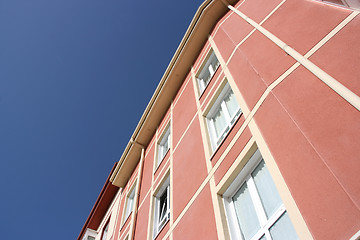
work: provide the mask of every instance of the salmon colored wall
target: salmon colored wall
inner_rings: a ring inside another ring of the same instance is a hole
[[[153,181],[154,186],[157,186],[163,179],[164,175],[167,174],[168,171],[166,170],[168,169],[170,165],[170,161],[168,161],[170,155],[170,151],[169,150],[165,157],[161,163],[159,167],[156,171],[154,175],[154,183]]]
[[[307,52],[343,20],[350,14],[349,10],[338,8],[313,1],[287,1],[262,25],[264,27],[301,54],[305,54]]]
[[[204,150],[201,136],[199,120],[196,118],[190,127],[174,153],[173,158],[173,194],[174,204],[173,208],[174,216],[174,220],[178,217],[180,213],[199,187],[202,182],[205,178],[207,174]]]
[[[173,239],[204,239],[208,240],[217,239],[217,235],[215,223],[215,219],[211,197],[209,184],[207,184],[185,214],[182,219],[176,227],[173,232]]]
[[[251,1],[246,1],[245,0],[243,4],[237,6],[237,9],[255,21],[255,22],[260,23],[266,16],[270,14],[270,12],[282,2],[282,0],[253,0]],[[296,2],[298,1],[294,1],[292,2]]]
[[[182,95],[176,102],[173,109],[173,146],[175,147],[188,126],[193,118],[196,114],[197,110],[195,99],[193,84],[189,77],[184,83]]]
[[[360,165],[359,158],[360,152],[359,147],[360,125],[359,121],[360,117],[360,112],[350,105],[332,90],[327,87],[314,76],[304,69],[300,68],[286,79],[274,92],[286,111],[289,113],[299,129],[315,149],[334,176],[335,176],[346,192],[353,200],[360,209],[360,188],[358,183],[360,170]]]
[[[233,163],[241,152],[252,136],[252,135],[248,127],[246,127],[244,131],[226,156],[223,161],[215,172],[215,183],[218,184]]]
[[[359,96],[360,94],[360,83],[359,79],[360,73],[360,59],[359,54],[360,50],[360,16],[358,15],[329,41],[309,59],[352,91]]]
[[[254,66],[248,60],[246,55],[242,51],[236,50],[228,65],[228,68],[235,82],[239,88],[248,108],[252,109],[265,91],[267,87],[267,84],[258,73]]]
[[[215,44],[216,42],[217,47],[221,53],[221,55],[225,62],[227,62],[232,52],[236,45],[235,44],[232,40],[222,28],[219,28],[213,37],[214,39]]]
[[[255,119],[271,152],[274,157],[281,172],[309,228],[315,239],[349,239],[351,231],[354,234],[360,227],[360,214],[358,209],[346,194],[336,178],[327,166],[319,154],[296,124],[292,118],[273,94],[269,95],[256,114]],[[347,236],[343,236],[346,232]]]
[[[224,33],[225,33],[229,36],[231,36],[231,41],[232,41],[234,46],[235,46],[254,29],[251,25],[247,23],[238,16],[232,12],[227,13],[217,25],[211,35],[212,36],[216,35],[217,30],[221,27]]]
[[[156,144],[154,142],[146,151],[146,155],[145,157],[143,170],[142,175],[142,179],[140,189],[140,195],[139,199],[140,199],[139,203],[141,203],[148,192],[150,190],[153,172],[153,168],[154,154]]]
[[[146,239],[147,235],[147,231],[149,212],[151,195],[150,193],[145,199],[143,203],[138,210],[137,218],[136,221],[134,239],[137,240],[141,240]]]
[[[195,73],[196,72],[200,69],[200,68],[208,53],[211,47],[210,48],[210,43],[208,42],[206,42],[200,53],[198,57],[195,61],[193,65]]]

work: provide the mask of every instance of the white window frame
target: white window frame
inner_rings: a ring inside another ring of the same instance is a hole
[[[224,100],[227,97],[231,94],[234,94],[228,82],[226,84],[215,102],[206,116],[208,128],[210,135],[211,143],[213,151],[218,147],[225,138],[233,125],[234,125],[236,121],[242,113],[241,109],[237,101],[238,108],[233,115],[234,116],[231,116],[227,107]],[[216,133],[215,124],[213,118],[220,110],[221,109],[224,115],[226,122],[226,126],[223,130],[219,137]]]
[[[107,239],[108,231],[109,233],[110,218],[109,218],[106,223],[102,231],[101,240],[105,240]]]
[[[95,240],[97,236],[97,232],[89,228],[87,228],[87,229],[84,236],[82,240],[92,240],[89,238],[93,238]]]
[[[155,203],[154,219],[154,223],[153,238],[155,238],[170,219],[170,180],[169,176],[168,176],[164,183],[163,183],[154,197]],[[160,198],[166,194],[166,209],[160,206],[161,203]]]
[[[358,10],[360,10],[360,2],[356,0],[341,0],[342,4],[340,4],[336,2],[334,2],[330,0],[317,0],[323,2],[324,2],[338,6],[341,6],[350,8]]]
[[[125,210],[124,213],[123,224],[125,223],[128,218],[131,214],[133,210],[134,205],[135,193],[135,189],[136,181],[132,188],[129,192],[126,198],[126,202],[125,206],[126,206],[124,210]]]
[[[155,171],[157,169],[165,157],[167,153],[170,149],[171,145],[171,140],[170,123],[164,131],[164,133],[161,137],[157,147],[157,158]]]
[[[196,77],[198,84],[200,92],[200,96],[202,94],[216,72],[220,65],[220,63],[214,51],[211,50],[207,55],[205,64],[203,65],[199,71],[199,72]]]
[[[251,175],[258,165],[263,161],[264,161],[259,150],[257,150],[250,159],[228,188],[223,195],[223,201],[229,229],[231,239],[235,240],[242,240],[243,238],[240,228],[238,220],[236,214],[234,204],[232,199],[233,197],[245,182],[246,182],[252,201],[254,205],[256,214],[260,223],[260,230],[250,239],[253,240],[261,239],[260,238],[265,235],[267,240],[271,240],[270,229],[282,215],[286,213],[286,209],[283,203],[282,203],[268,220],[265,212],[255,184],[253,179]]]

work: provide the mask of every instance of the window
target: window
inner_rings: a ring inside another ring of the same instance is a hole
[[[226,191],[223,196],[231,237],[232,239],[253,240],[264,239],[271,240],[289,240],[298,239],[297,235],[295,231],[269,172],[264,161],[261,156],[260,152],[257,150],[234,181]]]
[[[346,7],[351,7],[349,8],[358,9],[359,11],[360,7],[360,0],[319,0],[325,2],[330,2],[335,4],[342,5]]]
[[[160,188],[158,192],[155,196],[155,204],[154,225],[154,237],[158,236],[157,235],[169,220],[170,218],[170,200],[169,177],[168,177]]]
[[[135,187],[133,187],[133,188],[129,194],[128,194],[126,202],[126,206],[125,211],[123,223],[125,223],[125,222],[130,215],[133,209],[134,200],[135,192]]]
[[[220,64],[214,52],[212,50],[211,52],[207,58],[207,60],[206,62],[200,70],[198,75],[197,76],[198,83],[200,91],[200,94],[202,94],[208,84],[215,73]]]
[[[169,151],[170,147],[170,126],[168,126],[165,132],[161,138],[158,144],[158,151],[157,156],[158,154],[157,161],[157,167],[158,167],[164,158],[167,152]]]
[[[227,83],[223,89],[215,103],[210,110],[206,117],[210,134],[211,142],[213,150],[214,150],[218,147],[225,137],[230,130],[232,126],[240,115],[241,114],[241,110],[238,104],[233,92],[228,83]]]
[[[102,235],[101,240],[106,240],[107,235],[109,226],[109,220],[106,224],[106,226],[104,227]]]

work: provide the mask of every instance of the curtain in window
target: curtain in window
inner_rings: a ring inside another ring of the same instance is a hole
[[[260,164],[255,169],[252,174],[256,187],[264,208],[268,219],[274,214],[276,210],[278,210],[281,205],[282,205],[282,201],[275,186],[270,174],[263,160],[262,160]]]
[[[225,117],[222,108],[219,108],[218,112],[215,115],[212,119],[213,120],[216,133],[216,137],[219,138],[222,134],[224,130],[227,126],[226,118]]]
[[[231,90],[229,95],[224,99],[227,109],[231,118],[233,118],[237,112],[239,108],[239,106],[235,97],[232,90]]]
[[[260,228],[260,225],[248,188],[246,183],[244,183],[238,191],[233,197],[233,199],[235,210],[240,226],[243,235],[245,240],[251,239],[257,232]]]

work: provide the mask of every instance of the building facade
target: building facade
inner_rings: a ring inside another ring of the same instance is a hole
[[[78,238],[79,240],[186,239],[360,239],[360,151],[359,147],[360,139],[360,21],[358,0],[317,1],[313,0],[255,0],[233,1],[207,0],[200,6],[183,39],[161,80],[120,159],[112,171]]]

